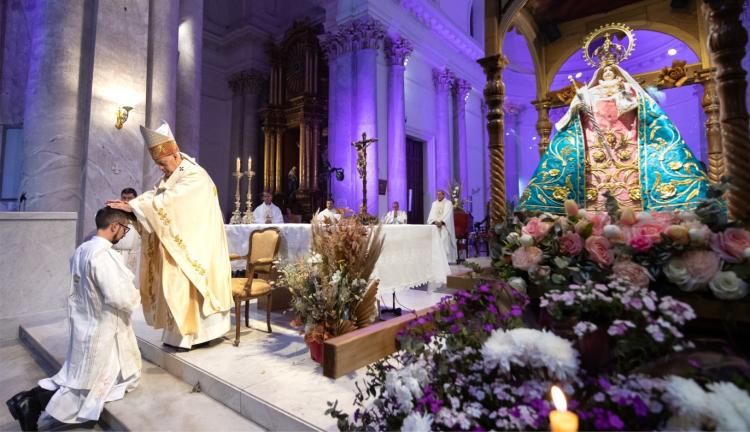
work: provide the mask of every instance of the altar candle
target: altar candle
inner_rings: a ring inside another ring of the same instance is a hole
[[[249,157],[248,160],[248,172],[252,171],[252,157]]]
[[[555,410],[551,411],[549,415],[549,419],[551,430],[553,432],[576,432],[578,429],[578,419],[577,415],[571,412],[567,411],[567,405],[564,394],[560,388],[556,386],[552,386],[551,391],[553,402],[555,406]]]
[[[236,172],[238,172],[239,173],[241,168],[240,163],[240,159],[241,158],[237,157],[236,162]]]

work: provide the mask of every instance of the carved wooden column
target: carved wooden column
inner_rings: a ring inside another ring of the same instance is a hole
[[[748,116],[746,102],[746,73],[741,64],[748,38],[747,32],[740,20],[743,4],[743,0],[703,0],[710,8],[709,47],[717,70],[716,77],[719,101],[721,137],[726,156],[726,173],[732,180],[734,186],[730,192],[729,201],[730,214],[737,219],[750,222],[750,172],[747,161],[750,154],[750,135],[748,131]]]
[[[277,129],[275,136],[275,145],[274,158],[275,164],[273,182],[273,192],[274,194],[282,192],[282,154],[283,136],[283,132]]]
[[[506,219],[506,207],[503,136],[504,122],[503,106],[505,89],[502,80],[502,73],[508,62],[507,58],[501,54],[498,54],[483,58],[478,61],[483,68],[487,77],[487,81],[484,90],[484,94],[488,109],[487,116],[487,126],[489,134],[490,169],[490,198],[491,202],[490,217],[492,224],[500,223]]]
[[[272,168],[275,168],[275,164],[272,163],[273,158],[272,154],[275,149],[274,141],[275,137],[275,131],[273,127],[265,126],[263,128],[264,135],[263,166],[263,189],[268,190],[272,189],[271,184],[272,184],[271,180],[273,177],[272,172]]]
[[[697,77],[703,86],[704,92],[701,102],[706,118],[705,124],[708,147],[708,175],[711,182],[716,183],[725,175],[725,162],[721,139],[721,132],[719,116],[719,102],[714,75],[714,69],[707,69],[698,72]]]
[[[536,124],[536,128],[539,138],[539,144],[538,144],[540,156],[544,154],[550,142],[550,134],[553,126],[549,118],[549,112],[551,104],[550,99],[544,99],[532,102],[532,103],[536,108],[538,112],[538,120]]]

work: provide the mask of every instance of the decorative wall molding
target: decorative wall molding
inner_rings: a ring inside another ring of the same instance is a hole
[[[474,39],[467,35],[462,31],[452,22],[426,0],[393,0],[398,4],[424,26],[473,61],[474,61],[484,56],[484,52]]]
[[[405,66],[405,62],[408,57],[413,51],[413,45],[406,39],[400,36],[395,36],[391,37],[386,37],[385,40],[384,51],[387,63],[390,65],[396,65]]]
[[[234,94],[245,94],[243,93],[257,94],[268,79],[263,73],[253,68],[233,74],[228,80],[228,85]]]

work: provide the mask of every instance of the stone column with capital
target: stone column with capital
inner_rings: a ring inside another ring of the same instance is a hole
[[[203,7],[203,0],[180,0],[180,30],[178,36],[179,57],[177,67],[177,104],[175,134],[176,140],[182,151],[195,158],[199,158],[200,144],[200,121],[202,65]]]
[[[502,79],[502,73],[508,62],[507,58],[501,54],[496,54],[481,59],[478,61],[483,68],[487,77],[487,82],[484,89],[484,95],[488,107],[487,116],[487,126],[489,134],[490,166],[490,198],[491,202],[490,219],[493,225],[504,221],[507,215],[506,202],[504,159],[504,123],[503,106],[505,94],[505,88]]]
[[[703,0],[710,7],[709,16],[710,25],[708,39],[710,49],[716,69],[716,79],[718,92],[722,143],[726,157],[726,173],[732,180],[733,186],[729,194],[729,210],[732,217],[739,220],[750,221],[750,171],[747,166],[747,158],[750,153],[750,134],[748,130],[748,115],[746,101],[746,71],[741,67],[749,35],[739,19],[743,8],[743,0]]]
[[[407,194],[406,169],[405,98],[404,93],[404,76],[406,60],[413,50],[412,44],[407,40],[399,36],[385,38],[384,50],[388,67],[388,105],[387,124],[388,128],[387,143],[387,169],[388,179],[387,190],[388,204],[397,201],[406,208]]]
[[[468,144],[466,130],[466,104],[471,87],[468,81],[464,79],[456,78],[454,84],[454,107],[456,130],[457,144],[459,160],[459,178],[463,192],[470,193],[469,181]]]
[[[253,168],[257,173],[260,166],[260,150],[258,141],[260,133],[259,128],[260,122],[258,110],[259,106],[258,96],[266,81],[265,74],[252,68],[234,74],[229,79],[229,85],[233,93],[232,107],[231,136],[230,150],[227,159],[227,172],[233,172],[236,157],[240,157],[244,168],[250,156],[253,160]],[[259,196],[259,190],[266,184],[261,184],[261,178],[257,177],[254,181],[253,196]],[[245,196],[247,192],[245,183],[241,181],[241,196]],[[228,176],[228,181],[233,185],[234,179]],[[233,191],[233,187],[226,190]]]
[[[522,150],[519,135],[520,131],[521,115],[525,107],[519,103],[508,102],[503,107],[505,118],[506,127],[505,138],[505,158],[506,184],[506,195],[509,200],[518,201],[519,193],[519,184],[518,180],[520,175],[521,159]]]
[[[345,175],[345,180],[341,182],[332,179],[330,193],[339,206],[346,206],[356,209],[356,203],[353,199],[352,185],[357,173],[351,169],[351,126],[353,89],[351,39],[348,33],[339,28],[320,37],[321,42],[321,47],[329,65],[328,155],[330,166],[337,168],[343,168]]]
[[[95,18],[84,2],[37,2],[30,16],[29,28],[31,40],[24,113],[23,144],[23,159],[19,192],[27,194],[26,211],[58,211],[79,212],[83,207],[82,178],[84,151],[83,146],[87,132],[82,114],[90,110],[90,92],[87,102],[78,95],[84,90],[78,84],[88,82],[90,91],[93,69],[93,27]],[[86,47],[92,48],[89,54],[83,51]]]
[[[351,44],[354,55],[354,85],[356,97],[354,101],[353,126],[351,142],[358,140],[362,133],[366,133],[370,137],[377,137],[377,54],[385,34],[382,24],[378,21],[368,16],[354,21],[348,26],[348,31],[351,36]],[[374,145],[367,151],[367,193],[368,213],[375,215],[379,214],[378,208],[379,168],[378,160],[379,156],[378,145]],[[361,191],[357,193],[357,202],[362,202]],[[356,159],[352,165],[353,169],[356,164]],[[350,147],[349,152],[353,151]],[[351,172],[355,172],[354,168]]]
[[[452,179],[452,158],[448,111],[450,101],[451,93],[455,78],[452,72],[446,68],[433,68],[433,82],[435,86],[436,96],[436,123],[435,127],[436,143],[436,190],[445,189],[447,192]]]

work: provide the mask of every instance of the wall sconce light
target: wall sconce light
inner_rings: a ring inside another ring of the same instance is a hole
[[[119,107],[116,113],[116,121],[115,126],[117,129],[121,129],[128,118],[129,112],[134,107],[127,106]]]

